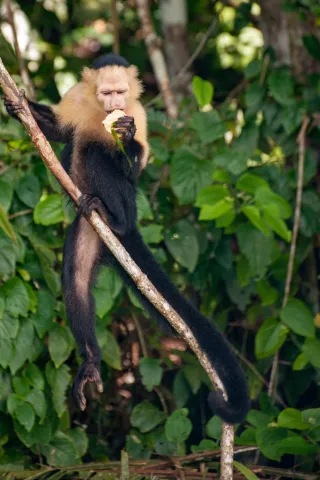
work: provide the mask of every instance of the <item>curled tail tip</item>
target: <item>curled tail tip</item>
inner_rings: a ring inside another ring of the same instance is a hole
[[[250,400],[248,396],[242,397],[244,398],[239,398],[237,403],[232,403],[224,399],[222,393],[219,391],[211,391],[208,396],[208,403],[210,408],[214,414],[219,416],[224,422],[232,424],[239,423],[244,421],[250,409]]]

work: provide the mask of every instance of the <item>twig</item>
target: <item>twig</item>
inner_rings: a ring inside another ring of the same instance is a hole
[[[311,473],[309,474],[297,471],[293,471],[292,469],[284,469],[267,466],[261,465],[247,465],[253,472],[260,473],[265,473],[274,476],[286,477],[294,479],[311,480],[319,480],[319,473]]]
[[[31,100],[35,100],[35,93],[33,85],[28,72],[25,65],[24,60],[22,56],[18,40],[17,31],[15,25],[13,10],[11,0],[6,0],[7,20],[11,27],[13,36],[15,51],[17,56],[21,77],[23,82],[26,87],[28,95]]]
[[[95,211],[85,217],[115,257],[127,272],[142,293],[170,323],[195,353],[215,388],[220,389],[226,401],[227,397],[223,384],[214,368],[210,363],[209,359],[198,343],[191,330],[177,313],[157,290],[128,254],[118,239]],[[18,116],[30,135],[32,141],[38,150],[44,162],[57,179],[62,187],[77,205],[81,194],[61,165],[48,142],[31,114],[27,101],[23,98],[16,85],[5,68],[0,58],[0,83],[7,97],[14,102],[20,102],[24,109]],[[232,476],[233,444],[234,430],[232,425],[223,423],[221,447],[222,451],[221,468],[221,478],[230,480]]]
[[[222,5],[214,18],[211,23],[207,31],[190,57],[186,63],[182,68],[171,80],[171,85],[175,87],[176,83],[183,74],[188,71],[188,70],[199,55],[207,43],[215,28],[218,22],[219,16],[224,7],[223,3]],[[147,108],[153,105],[163,96],[163,92],[158,93],[153,99],[146,103],[145,107]]]
[[[117,0],[112,0],[111,3],[111,12],[113,28],[114,40],[112,48],[113,49],[113,53],[118,54],[120,53],[120,49],[119,28],[119,20],[117,6]]]
[[[282,305],[282,309],[286,306],[290,293],[294,264],[297,240],[299,228],[300,220],[302,198],[304,173],[305,153],[305,141],[306,131],[310,121],[310,117],[305,117],[302,124],[300,131],[297,138],[297,142],[299,145],[298,178],[296,196],[296,203],[294,217],[294,221],[290,251],[285,286],[285,290]],[[268,394],[270,397],[274,396],[279,358],[279,351],[277,351],[273,361],[269,385]]]
[[[164,99],[166,111],[169,117],[173,119],[177,119],[177,105],[176,100],[171,90],[169,76],[164,56],[160,46],[160,41],[155,32],[150,12],[149,4],[148,0],[135,0],[137,11],[141,24],[144,37],[148,52],[159,87]]]
[[[34,211],[31,209],[26,209],[12,214],[9,216],[9,220],[11,220],[18,217],[32,213]]]

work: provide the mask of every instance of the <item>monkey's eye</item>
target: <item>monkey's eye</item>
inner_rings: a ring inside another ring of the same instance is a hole
[[[111,91],[105,91],[101,93],[104,95],[111,95]]]
[[[123,90],[118,90],[117,93],[119,94],[123,94],[126,92]]]

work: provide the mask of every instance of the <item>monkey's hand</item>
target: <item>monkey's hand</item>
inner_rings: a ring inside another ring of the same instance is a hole
[[[84,214],[85,216],[89,216],[92,211],[96,210],[105,222],[108,223],[109,221],[109,216],[106,208],[98,197],[94,197],[88,194],[82,194],[79,200],[79,205],[78,210],[80,214]]]
[[[74,399],[80,409],[84,411],[86,407],[86,399],[84,395],[84,388],[87,382],[96,383],[98,392],[101,393],[103,392],[103,386],[100,374],[100,370],[99,363],[95,362],[91,360],[86,360],[81,366],[78,372],[74,382],[72,391]]]
[[[122,116],[115,122],[114,123],[113,127],[123,144],[126,144],[130,142],[133,138],[136,132],[136,127],[134,122],[134,118],[130,116]]]
[[[3,96],[4,104],[9,115],[15,118],[17,118],[17,114],[23,112],[24,108],[21,101],[25,94],[24,90],[20,90],[19,95],[20,98],[19,101],[13,101],[8,98],[9,97]]]

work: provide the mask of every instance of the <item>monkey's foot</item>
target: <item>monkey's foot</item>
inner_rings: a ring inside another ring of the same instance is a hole
[[[5,96],[3,97],[4,103],[4,104],[9,115],[13,117],[16,117],[18,113],[21,113],[24,109],[24,108],[21,101],[24,96],[25,96],[25,91],[20,89],[19,94],[19,101],[13,101],[9,99],[9,98]]]
[[[83,363],[78,372],[73,385],[73,396],[76,403],[83,412],[86,407],[86,399],[83,391],[85,386],[88,382],[92,383],[96,383],[98,392],[101,393],[103,392],[103,385],[100,374],[99,368],[99,364],[91,361],[87,361]]]
[[[131,141],[133,138],[136,132],[136,127],[134,123],[134,118],[130,116],[121,116],[114,124],[114,128],[123,143],[127,143]]]
[[[82,194],[79,200],[79,202],[78,211],[85,216],[89,216],[92,212],[94,210],[96,210],[105,222],[108,223],[108,213],[105,207],[99,198],[86,194]]]

